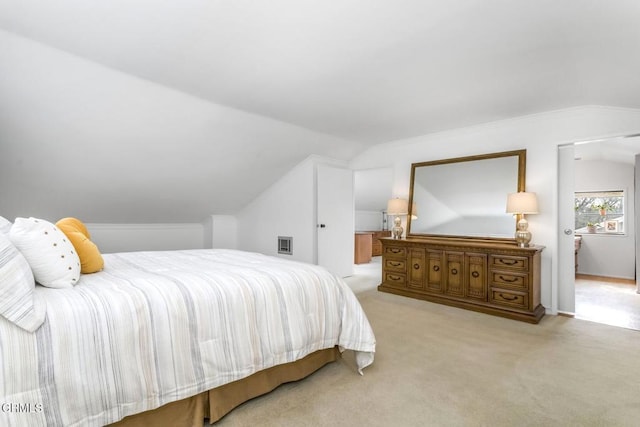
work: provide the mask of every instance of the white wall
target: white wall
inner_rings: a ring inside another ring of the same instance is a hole
[[[107,224],[87,223],[86,225],[93,241],[102,253],[127,252],[134,251],[157,250],[204,249],[204,230],[203,225],[198,223],[173,224]]]
[[[242,250],[253,251],[315,264],[318,260],[317,229],[317,209],[316,168],[318,164],[323,164],[346,167],[346,163],[333,159],[320,156],[310,156],[286,174],[279,180],[240,211],[237,216],[238,224],[238,248]],[[292,247],[294,251],[292,255],[277,254],[277,236],[288,236],[293,237]]]
[[[408,197],[410,179],[411,163],[517,149],[527,149],[527,171],[526,176],[527,190],[538,193],[540,214],[528,216],[534,244],[545,246],[542,259],[542,303],[550,313],[556,313],[558,309],[557,295],[559,286],[572,286],[567,283],[558,283],[557,265],[553,261],[557,259],[558,231],[557,220],[557,147],[561,144],[636,133],[640,131],[640,111],[636,110],[593,106],[554,111],[408,139],[375,146],[353,159],[349,164],[354,170],[381,167],[392,167],[394,171],[393,196]]]
[[[384,225],[383,222],[383,216],[382,211],[367,211],[357,210],[355,213],[355,231],[375,231],[382,230]]]
[[[376,169],[358,170],[354,171],[355,209],[361,211],[381,211],[386,209],[388,200],[391,198],[391,194],[393,179],[393,170],[389,168],[374,168]]]
[[[164,250],[218,248],[237,249],[237,221],[235,217],[230,215],[212,215],[202,223],[175,223],[153,224],[118,224],[90,223],[86,224],[91,237],[102,253],[124,252],[150,250]]]
[[[237,240],[237,220],[235,216],[227,215],[212,215],[205,220],[203,224],[204,234],[204,248],[215,248],[236,249],[238,245]]]
[[[575,162],[575,191],[600,191],[621,190],[625,191],[625,235],[594,234],[584,233],[581,248],[578,254],[578,272],[584,274],[631,279],[635,279],[635,225],[633,220],[635,216],[634,173],[634,166],[626,163],[613,162],[600,160],[580,160]]]
[[[237,249],[237,221],[235,217],[230,215],[212,215],[201,223],[130,224],[118,224],[90,223],[86,224],[92,238],[102,253],[124,252],[150,250],[164,250],[218,248]]]
[[[316,159],[312,157],[305,160],[296,166],[240,211],[237,216],[238,220],[238,245],[239,249],[258,252],[270,255],[279,256],[304,262],[315,263],[316,259],[315,199],[316,195],[314,179],[315,163]],[[289,236],[293,238],[292,243],[293,255],[277,255],[277,240],[278,236]]]
[[[382,211],[386,211],[388,201],[392,196],[393,172],[393,168],[373,168],[375,169],[355,170],[354,174],[355,221],[355,229],[358,231],[371,231],[382,230],[385,225],[383,221]]]

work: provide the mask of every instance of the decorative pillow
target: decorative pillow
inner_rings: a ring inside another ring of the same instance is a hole
[[[34,278],[28,263],[24,257],[10,241],[4,233],[0,233],[0,314],[14,324],[30,332],[35,331],[45,320],[45,306],[43,302],[35,298],[34,292],[35,286]]]
[[[16,218],[9,234],[9,238],[25,257],[31,268],[36,281],[42,285],[53,288],[64,288],[71,287],[78,281],[80,274],[80,261],[72,244],[63,232],[48,221],[31,217],[32,218]]]
[[[94,273],[103,269],[104,265],[104,261],[98,248],[90,239],[90,235],[85,225],[78,219],[69,217],[59,220],[56,225],[68,238],[73,245],[80,260],[81,268],[81,274]]]
[[[5,234],[5,235],[8,234],[10,229],[12,225],[12,223],[6,219],[4,217],[0,216],[0,233]]]

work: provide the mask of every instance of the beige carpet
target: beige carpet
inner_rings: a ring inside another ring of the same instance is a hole
[[[375,331],[378,345],[375,362],[360,377],[355,371],[352,355],[346,352],[342,360],[328,365],[304,380],[282,386],[271,393],[248,402],[237,408],[216,424],[220,426],[606,426],[635,426],[640,424],[640,332],[564,317],[546,316],[539,326],[378,292],[374,290],[357,294]]]

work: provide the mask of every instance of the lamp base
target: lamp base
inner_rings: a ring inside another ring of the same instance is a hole
[[[394,220],[394,226],[392,229],[392,237],[395,239],[401,239],[402,237],[403,231],[404,231],[401,225],[401,220],[399,216],[396,216]]]
[[[524,248],[529,247],[529,242],[531,241],[532,235],[528,230],[528,222],[523,215],[517,224],[517,230],[515,234],[515,239],[518,246]]]

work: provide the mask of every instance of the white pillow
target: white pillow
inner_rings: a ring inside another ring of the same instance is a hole
[[[0,233],[5,234],[5,235],[8,234],[10,229],[12,225],[12,223],[8,220],[1,216],[0,217]]]
[[[42,285],[53,288],[68,288],[76,284],[80,275],[80,261],[72,244],[63,232],[54,225],[48,221],[31,217],[32,218],[16,218],[14,223],[9,233],[9,238],[25,257],[30,266],[36,281]]]
[[[3,233],[0,233],[0,314],[11,322],[32,333],[45,321],[45,305],[40,299],[36,299],[34,294],[35,284],[32,272],[25,258]]]

